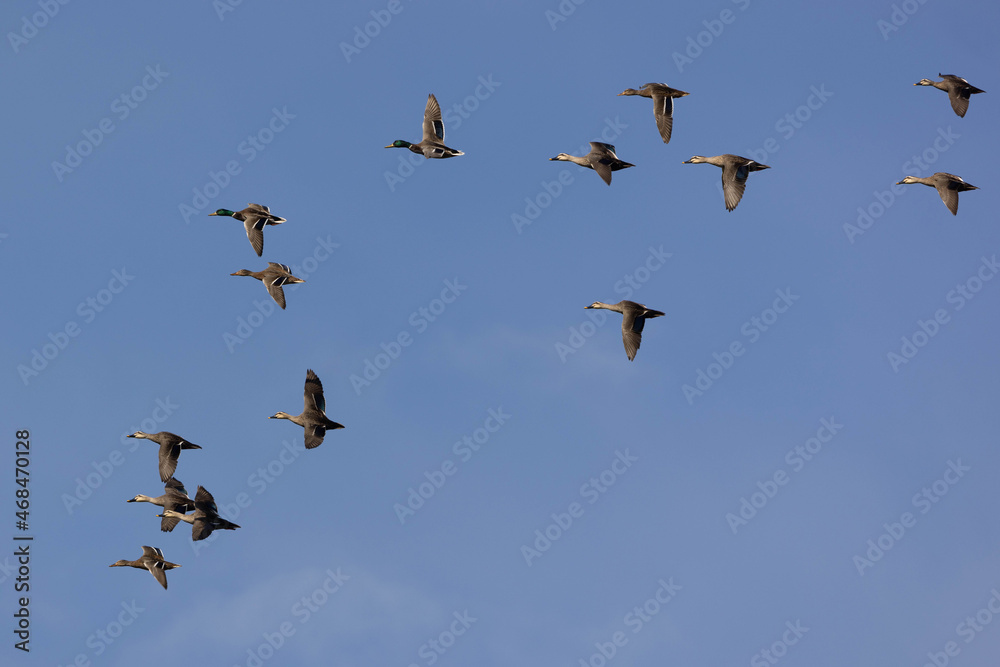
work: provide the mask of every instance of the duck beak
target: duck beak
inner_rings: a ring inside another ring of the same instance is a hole
[[[394,147],[394,146],[390,144],[390,145],[385,146],[384,148],[387,148]]]
[[[218,214],[214,212],[207,214],[210,216],[215,216]]]

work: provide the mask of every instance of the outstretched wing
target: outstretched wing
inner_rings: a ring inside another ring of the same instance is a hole
[[[322,384],[317,375],[310,369],[308,369],[304,392],[304,403],[305,411],[317,410],[325,414],[325,401]]]
[[[641,334],[644,327],[644,318],[640,316],[636,317],[636,311],[627,308],[623,313],[622,330],[623,340],[627,356],[630,361],[634,360],[641,343]]]
[[[664,143],[669,143],[671,137],[672,129],[673,98],[669,96],[654,95],[652,98],[654,105],[654,114],[658,130]]]
[[[287,280],[286,276],[279,275],[268,277],[262,280],[268,292],[276,303],[284,310],[286,307],[285,296],[283,292],[282,286]]]
[[[202,512],[218,514],[218,510],[217,505],[211,493],[206,490],[203,486],[199,486],[194,500],[196,508]]]
[[[434,95],[429,93],[427,104],[425,109],[422,132],[423,137],[422,141],[429,141],[443,143],[445,136],[445,131],[440,107]]]
[[[953,86],[949,88],[948,93],[952,108],[957,115],[961,117],[965,116],[967,112],[969,104],[969,98],[970,94],[968,88],[957,86]]]
[[[324,426],[317,424],[312,424],[305,427],[305,448],[310,449],[315,448],[322,444],[326,433],[326,429]]]
[[[261,216],[253,215],[248,215],[244,222],[247,237],[258,256],[262,256],[264,240],[263,237],[263,229],[266,223],[266,218]]]
[[[958,193],[960,184],[952,180],[937,184],[936,189],[942,200],[953,215],[957,215],[959,195]]]
[[[154,577],[161,585],[165,590],[168,587],[167,580],[162,560],[160,561],[146,561],[146,567]]]
[[[747,164],[737,166],[735,165],[727,164],[723,167],[722,176],[722,184],[726,208],[730,211],[734,210],[740,202],[745,190],[746,181],[750,171]]]

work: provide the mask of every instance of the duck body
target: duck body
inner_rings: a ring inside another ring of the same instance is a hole
[[[249,276],[261,280],[273,300],[283,309],[287,307],[282,287],[286,284],[304,283],[305,281],[292,275],[287,265],[269,262],[268,267],[261,271],[256,272],[245,269],[229,274],[233,276]]]
[[[646,319],[664,316],[664,312],[651,309],[642,304],[627,300],[623,300],[615,304],[608,304],[596,301],[584,309],[605,309],[620,313],[623,317],[622,324],[622,331],[624,347],[629,361],[633,361],[641,343],[641,336]]]
[[[548,160],[553,161],[568,161],[583,167],[595,170],[605,183],[610,186],[612,178],[612,172],[635,166],[618,158],[613,145],[600,142],[589,142],[592,150],[585,156],[572,156],[563,152]]]
[[[954,75],[938,73],[943,81],[933,81],[929,79],[922,79],[913,85],[931,86],[948,93],[950,102],[954,112],[960,117],[964,117],[967,112],[971,95],[986,92],[972,85],[965,79]]]
[[[442,159],[465,155],[462,151],[448,147],[444,144],[445,132],[440,106],[433,94],[429,94],[425,109],[422,127],[422,141],[416,144],[403,140],[397,140],[384,148],[406,148],[414,153],[422,155],[426,158]]]
[[[747,180],[749,173],[771,168],[769,166],[744,157],[732,154],[725,154],[716,156],[694,156],[683,164],[693,164],[708,163],[722,168],[722,184],[725,204],[727,211],[732,211],[737,207],[744,193]]]
[[[923,178],[912,176],[907,176],[896,184],[908,184],[919,183],[935,188],[942,200],[953,215],[957,215],[959,192],[975,190],[979,188],[965,182],[961,177],[943,172],[938,172],[929,177]]]
[[[311,449],[319,446],[323,441],[327,430],[341,429],[345,427],[327,418],[325,411],[326,405],[322,385],[318,377],[312,370],[308,368],[304,391],[304,409],[302,413],[296,416],[283,412],[279,412],[272,416],[271,419],[287,419],[304,428],[305,438],[305,448]]]
[[[182,513],[195,509],[194,501],[188,497],[187,492],[180,481],[172,477],[165,482],[165,493],[157,497],[150,497],[142,494],[138,494],[126,502],[147,502],[161,507],[165,510],[171,510]],[[171,532],[180,520],[170,517],[161,519],[161,532]]]
[[[133,434],[126,436],[130,438],[147,439],[156,443],[160,446],[159,453],[159,471],[162,482],[167,482],[173,475],[176,469],[180,452],[186,449],[201,449],[201,447],[188,441],[180,436],[166,431],[150,434],[138,431]]]
[[[664,143],[668,144],[671,138],[672,130],[673,99],[686,96],[690,93],[672,88],[663,83],[645,83],[639,90],[628,88],[617,96],[639,96],[653,99],[654,106],[654,115],[658,131]]]
[[[161,585],[166,590],[168,586],[165,572],[168,570],[181,567],[179,564],[172,563],[164,560],[161,550],[157,548],[148,546],[142,546],[143,554],[139,559],[134,561],[120,560],[108,567],[130,566],[135,568],[148,570]]]
[[[199,486],[194,500],[195,510],[192,514],[188,515],[172,510],[164,510],[163,514],[158,516],[184,521],[192,525],[192,541],[198,541],[208,538],[215,529],[234,530],[241,527],[219,516],[217,506],[213,496],[203,487]]]
[[[240,211],[233,211],[226,209],[220,209],[207,215],[212,216],[227,216],[244,222],[247,237],[258,256],[262,256],[263,246],[263,230],[265,226],[282,224],[287,220],[271,214],[267,206],[251,203],[246,208]]]

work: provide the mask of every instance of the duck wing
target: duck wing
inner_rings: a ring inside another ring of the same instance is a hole
[[[739,165],[728,163],[723,167],[722,176],[722,184],[726,208],[730,211],[734,210],[740,202],[745,190],[746,181],[750,171],[747,164]]]
[[[212,524],[203,516],[201,516],[196,518],[192,525],[192,537],[193,541],[198,541],[203,540],[210,536],[214,528]]]
[[[180,442],[169,440],[165,440],[160,447],[159,456],[159,473],[162,481],[165,482],[172,477],[176,469],[181,448]]]
[[[967,112],[969,104],[969,98],[970,94],[968,88],[960,85],[951,85],[948,89],[949,100],[954,111],[959,117],[964,117]]]
[[[317,375],[310,369],[308,369],[304,390],[304,407],[306,413],[316,410],[325,414],[325,401],[322,384]]]
[[[953,215],[957,215],[959,195],[958,195],[962,182],[949,179],[947,181],[936,183],[936,189],[942,200]]]
[[[639,315],[635,309],[626,309],[623,313],[622,329],[623,341],[627,356],[630,361],[634,360],[641,343],[641,336],[644,326],[645,318]]]
[[[598,142],[590,142],[591,150],[586,157],[593,168],[607,185],[611,185],[613,166],[614,163],[619,161],[615,153],[615,147],[609,144]]]
[[[275,302],[279,305],[281,309],[285,309],[286,305],[285,296],[282,287],[287,281],[287,276],[281,275],[272,275],[264,276],[262,281]]]
[[[160,584],[164,589],[168,588],[167,580],[162,560],[158,561],[154,561],[146,560],[146,567],[148,570]]]
[[[422,141],[426,142],[443,143],[445,138],[445,131],[440,107],[438,102],[433,94],[429,94],[427,103],[425,109],[422,131]]]
[[[247,236],[254,250],[258,256],[262,256],[264,242],[263,235],[263,229],[266,223],[267,218],[254,214],[249,214],[245,219],[244,224]]]
[[[326,432],[326,428],[320,424],[316,423],[310,423],[304,427],[305,435],[305,447],[308,449],[312,449],[321,445],[325,437]]]
[[[672,132],[672,128],[673,98],[668,95],[654,94],[652,98],[654,106],[654,115],[659,133],[664,143],[668,144],[670,140]]]

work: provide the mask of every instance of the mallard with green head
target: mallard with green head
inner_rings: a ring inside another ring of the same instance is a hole
[[[424,155],[425,158],[434,158],[441,159],[464,155],[462,151],[450,148],[444,145],[445,131],[440,107],[434,95],[429,94],[425,110],[422,131],[422,142],[415,144],[402,140],[397,140],[384,148],[406,148],[415,153]]]
[[[249,203],[247,208],[240,211],[234,211],[226,209],[219,209],[208,216],[227,216],[244,222],[248,239],[258,256],[262,256],[263,246],[263,230],[266,225],[277,225],[287,221],[285,219],[271,214],[268,207],[253,203]]]

